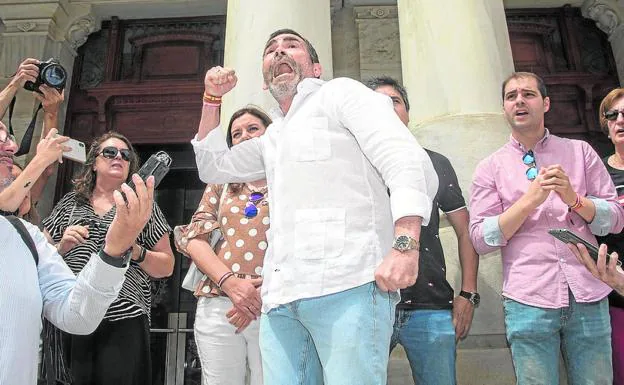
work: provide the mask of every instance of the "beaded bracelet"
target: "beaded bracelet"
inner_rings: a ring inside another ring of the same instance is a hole
[[[235,275],[231,272],[226,272],[219,280],[217,284],[220,290],[222,286],[225,281],[229,278]]]

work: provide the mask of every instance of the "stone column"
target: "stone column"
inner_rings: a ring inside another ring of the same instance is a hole
[[[238,84],[223,100],[221,119],[225,125],[234,111],[250,103],[257,105],[267,110],[276,105],[269,92],[263,90],[262,63],[263,50],[269,35],[276,30],[284,28],[293,29],[309,40],[318,53],[323,69],[323,79],[332,79],[332,61],[330,7],[330,1],[254,0],[228,0],[224,56],[224,65],[234,69],[238,77]]]
[[[57,59],[68,73],[67,86],[65,90],[65,101],[61,107],[58,118],[59,131],[63,132],[65,113],[68,101],[73,67],[77,48],[85,42],[89,34],[100,28],[100,22],[90,15],[90,5],[63,5],[64,1],[47,1],[45,4],[32,2],[6,5],[0,5],[0,13],[4,27],[0,35],[0,89],[5,87],[10,81],[20,63],[28,57],[44,60],[51,58]],[[29,91],[22,90],[18,93],[12,123],[19,141],[31,119],[38,102]],[[57,178],[52,175],[38,207],[41,214],[46,215],[52,206],[54,182]],[[40,111],[33,141],[38,141],[42,128],[43,114]],[[34,146],[27,158],[18,160],[22,164],[28,161],[34,154]],[[8,127],[8,112],[2,119]]]
[[[624,3],[620,2],[619,6],[615,0],[586,0],[582,5],[581,10],[583,16],[596,22],[597,27],[606,33],[611,44],[616,64],[621,88],[624,84]]]
[[[478,162],[508,141],[510,131],[502,113],[501,83],[514,69],[503,4],[503,0],[448,0],[443,8],[435,1],[398,0],[398,11],[403,81],[411,98],[410,127],[421,144],[448,157],[456,170],[465,197],[468,198],[473,173]],[[480,258],[478,286],[482,297],[481,306],[476,310],[470,337],[460,345],[461,350],[458,356],[458,373],[470,373],[473,383],[506,383],[513,380],[513,371],[509,352],[506,347],[502,307],[500,297],[502,282],[502,270],[500,254],[496,253]],[[453,230],[447,223],[440,232],[447,261],[447,278],[459,292],[461,272],[457,256],[457,244]]]

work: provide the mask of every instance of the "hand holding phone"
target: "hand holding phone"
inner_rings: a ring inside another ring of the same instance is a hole
[[[573,232],[567,229],[551,229],[547,231],[551,234],[551,235],[565,243],[571,243],[575,245],[579,244],[583,244],[586,248],[591,258],[596,262],[598,261],[598,256],[599,250],[597,246],[582,238]],[[607,252],[606,259],[608,265],[610,257]],[[620,261],[618,261],[618,265],[622,265]]]
[[[74,139],[71,138],[63,144],[71,148],[71,150],[63,153],[63,157],[77,162],[83,164],[86,162],[86,151],[84,143]]]
[[[145,182],[150,175],[154,175],[154,187],[155,189],[163,179],[168,172],[172,161],[171,157],[164,151],[159,151],[151,156],[142,166],[138,172],[138,174]],[[135,186],[132,180],[128,184],[133,190]]]

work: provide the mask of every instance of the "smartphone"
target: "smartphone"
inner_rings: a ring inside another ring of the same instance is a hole
[[[83,164],[86,162],[86,149],[84,143],[74,139],[68,138],[70,139],[62,144],[71,148],[71,150],[67,152],[63,152],[63,157]]]
[[[171,157],[167,153],[163,151],[159,151],[151,156],[142,166],[137,173],[145,182],[150,175],[154,176],[154,188],[156,188],[163,179],[168,172],[172,161]],[[134,190],[134,184],[131,179],[128,185]]]
[[[597,262],[598,258],[598,252],[599,250],[597,246],[587,241],[568,229],[551,229],[547,231],[551,234],[551,235],[565,243],[571,243],[576,244],[580,243],[584,245],[587,249],[592,259]],[[607,253],[606,259],[606,263],[609,264],[610,257]],[[620,261],[618,261],[618,265],[621,265]]]

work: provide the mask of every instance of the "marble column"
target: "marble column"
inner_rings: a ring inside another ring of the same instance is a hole
[[[514,69],[503,4],[503,0],[447,0],[444,7],[434,1],[398,0],[398,11],[403,81],[410,96],[410,128],[421,144],[448,157],[456,170],[465,198],[469,196],[469,189],[473,173],[478,162],[508,141],[510,131],[502,113],[501,83]],[[503,315],[500,297],[502,282],[502,266],[499,252],[480,258],[479,279],[478,284],[482,299],[480,307],[476,310],[469,338],[461,344],[458,359],[458,374],[469,369],[475,383],[491,383],[491,375],[496,375],[502,384],[513,378],[510,356],[505,343]],[[440,233],[447,261],[447,277],[458,293],[461,284],[455,234],[449,225],[443,223]],[[471,365],[486,362],[487,369],[479,371],[470,370]],[[483,375],[483,382],[478,381]]]
[[[63,0],[43,2],[24,2],[7,5],[0,5],[0,13],[4,27],[0,35],[0,89],[5,87],[11,80],[21,62],[28,57],[43,60],[51,58],[57,59],[68,73],[67,85],[71,84],[71,78],[77,48],[85,42],[89,34],[100,28],[100,21],[90,14],[91,5],[67,5]],[[12,121],[16,136],[20,139],[28,125],[38,102],[29,91],[22,90],[17,93],[16,105]],[[39,204],[39,211],[45,216],[52,206],[55,176],[51,176]],[[61,107],[58,118],[58,130],[62,133],[65,120],[65,114],[70,89],[65,88],[65,101]],[[42,129],[43,113],[39,113],[33,141],[38,141]],[[26,164],[34,155],[34,146],[30,154],[17,161]],[[2,119],[8,126],[8,112]]]
[[[611,44],[619,78],[620,86],[624,86],[624,3],[620,2],[621,6],[614,0],[586,0],[582,5],[581,10],[583,16],[596,22],[597,27],[606,33]]]
[[[255,104],[267,110],[276,105],[270,93],[262,89],[263,81],[261,68],[263,50],[269,35],[276,30],[284,28],[293,29],[309,40],[316,50],[323,68],[323,79],[332,79],[332,60],[330,10],[330,0],[318,1],[263,0],[228,0],[224,56],[224,65],[234,69],[238,77],[238,85],[224,97],[221,118],[222,122],[227,122],[234,111],[248,104]]]

